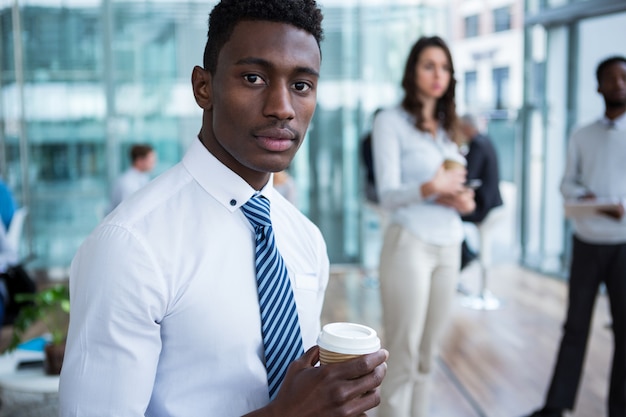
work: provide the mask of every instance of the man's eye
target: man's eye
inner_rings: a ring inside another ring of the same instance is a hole
[[[246,74],[245,76],[244,74],[244,78],[248,83],[255,84],[263,84],[263,80],[259,75],[253,74]]]
[[[296,82],[294,85],[295,90],[296,90],[299,92],[306,92],[310,90],[311,88],[311,87],[308,83],[304,82]]]

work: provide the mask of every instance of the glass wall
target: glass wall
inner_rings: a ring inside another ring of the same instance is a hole
[[[193,137],[200,115],[190,94],[189,74],[193,65],[200,61],[204,40],[207,6],[193,3],[155,5],[143,2],[41,1],[4,2],[0,10],[1,36],[0,70],[1,108],[2,175],[16,193],[20,204],[29,208],[23,253],[34,255],[33,265],[41,268],[66,267],[78,246],[105,213],[111,181],[130,164],[127,152],[131,142],[146,142],[154,145],[159,155],[156,175],[179,160],[186,144]]]
[[[77,247],[103,216],[112,180],[129,165],[127,151],[131,143],[144,142],[154,145],[159,156],[155,176],[178,162],[199,128],[201,112],[194,102],[189,81],[193,65],[201,65],[208,13],[215,2],[208,1],[24,0],[0,0],[0,173],[15,192],[20,205],[30,208],[22,250],[24,256],[34,255],[33,268],[67,268]],[[400,78],[408,48],[420,34],[442,34],[446,16],[443,6],[430,6],[421,2],[345,2],[321,1],[325,16],[322,72],[318,107],[306,142],[291,168],[298,184],[301,208],[322,230],[327,240],[332,263],[362,261],[362,171],[359,155],[359,139],[369,127],[374,109],[397,102]]]
[[[524,148],[523,152],[524,184],[522,195],[522,260],[525,265],[559,276],[565,276],[570,261],[570,227],[563,214],[563,201],[558,190],[565,163],[565,153],[568,137],[574,128],[592,121],[602,116],[604,109],[602,98],[597,92],[596,67],[601,60],[611,55],[624,55],[623,41],[626,37],[626,2],[596,0],[570,2],[549,2],[549,6],[540,7],[546,2],[529,2],[529,14],[526,20],[525,39],[525,92],[523,114],[523,126]]]

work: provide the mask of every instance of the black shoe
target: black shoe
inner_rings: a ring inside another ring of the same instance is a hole
[[[545,407],[539,410],[538,410],[527,416],[525,417],[563,417],[563,410],[547,408]]]

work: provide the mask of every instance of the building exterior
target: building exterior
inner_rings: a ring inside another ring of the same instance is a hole
[[[460,88],[457,89],[457,105],[460,113],[471,112],[490,118],[506,118],[515,117],[522,105],[523,79],[523,0],[452,0],[450,10],[450,42],[452,46],[455,67]]]
[[[519,160],[516,156],[516,151],[520,146],[520,139],[518,133],[518,116],[522,105],[523,87],[523,0],[453,0],[450,9],[451,42],[458,84],[457,89],[457,109],[459,114],[472,113],[484,122],[483,128],[491,136],[499,156],[501,179],[517,184],[519,180]]]

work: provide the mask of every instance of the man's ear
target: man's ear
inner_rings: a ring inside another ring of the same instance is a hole
[[[200,108],[206,110],[212,110],[212,77],[210,72],[198,66],[195,66],[192,73],[192,86],[195,99]]]

